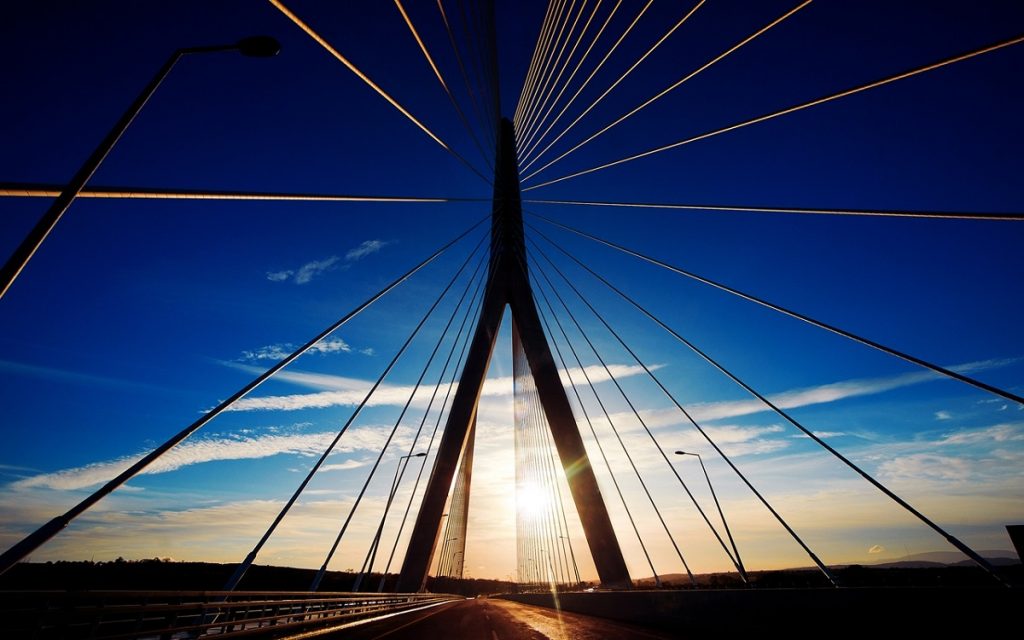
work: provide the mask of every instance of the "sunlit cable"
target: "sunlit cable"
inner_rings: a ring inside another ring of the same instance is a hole
[[[995,571],[991,564],[975,551],[912,506],[852,461],[842,454],[772,401],[749,385],[709,355],[669,326],[642,305],[559,245],[555,244],[541,232],[531,225],[534,230],[557,249],[673,337],[697,355],[797,429],[893,501],[945,539],[952,545],[970,558],[980,567],[996,580],[1005,586],[1009,586]],[[823,565],[818,566],[827,575],[831,575]]]
[[[110,187],[94,187],[85,189],[77,195],[80,198],[117,199],[154,199],[266,201],[354,202],[407,203],[485,202],[490,200],[483,198],[456,198],[405,196],[388,196],[333,194],[265,193],[255,192],[205,191]],[[8,184],[0,184],[0,197],[57,197],[61,192],[60,187],[53,185],[31,184]]]
[[[583,0],[555,61],[552,71],[557,67],[557,74],[551,75],[535,102],[531,111],[527,113],[523,120],[522,135],[516,137],[521,137],[524,141],[529,139],[536,123],[536,119],[547,104],[550,98],[569,65],[600,5],[600,0],[595,5],[583,27],[575,39],[572,47],[560,66],[559,64],[566,49],[586,8],[587,0]]]
[[[334,47],[289,9],[279,0],[268,0],[271,4],[344,65],[390,104],[443,148],[454,156],[468,168],[490,184],[489,179],[481,173],[452,148],[435,134],[384,90],[344,56]]]
[[[876,217],[896,217],[985,220],[1020,221],[1024,220],[1024,213],[960,212],[934,211],[866,210],[827,208],[756,207],[737,205],[722,205],[667,203],[623,202],[597,201],[556,200],[524,199],[522,203],[625,208],[707,211],[830,215]]]
[[[525,152],[531,151],[550,130],[550,127],[537,137],[542,127],[564,94],[571,85],[573,80],[586,60],[620,6],[623,0],[618,0],[594,36],[587,48],[582,55],[570,75],[537,123],[531,137],[537,138],[531,143],[527,141],[523,146]],[[595,11],[601,6],[599,1]]]
[[[875,81],[761,116],[679,141],[611,162],[577,172],[522,189],[526,191],[543,187],[636,160],[701,140],[785,115],[885,85],[978,56],[1024,42],[1023,35],[991,45]]]
[[[583,82],[559,113],[552,121],[546,130],[541,134],[540,139],[544,138],[565,114],[594,77],[633,29],[654,1],[648,0],[616,41]],[[523,164],[521,171],[526,169],[556,143],[557,138],[531,160]],[[524,156],[524,161],[529,159]]]
[[[527,70],[522,84],[514,113],[514,120],[518,119],[518,117],[526,91],[532,79],[533,72],[535,68],[544,36],[547,26],[550,21],[554,6],[554,0],[549,0],[534,47]]]
[[[747,293],[681,268],[661,261],[634,250],[571,227],[532,212],[531,215],[552,225],[667,270],[802,321],[903,360],[930,370],[941,375],[957,380],[1024,406],[1024,397],[993,386],[968,376],[899,351],[858,335]]]
[[[558,162],[606,132],[658,100],[755,39],[787,19],[808,5],[813,0],[806,0],[799,5],[784,14],[690,73],[686,75],[630,111],[623,115],[552,160],[523,178],[524,182]]]
[[[564,42],[559,50],[559,43],[562,43],[562,37],[577,0],[569,0],[568,10],[559,16],[564,16],[549,48],[543,64],[540,68],[539,81],[534,84],[532,95],[528,97],[515,129],[520,130],[525,124],[525,120],[533,110],[537,100],[546,87],[554,70],[557,59],[564,48]],[[559,54],[554,54],[557,49]],[[568,35],[565,40],[568,41]]]
[[[480,152],[486,164],[493,170],[492,162],[469,123],[462,109],[455,98],[451,90],[417,30],[412,22],[400,0],[393,0],[396,6],[417,44],[456,111],[461,122],[477,148]]]
[[[602,93],[571,123],[555,139],[552,144],[560,139],[594,108],[622,82],[643,62],[656,50],[677,30],[704,4],[706,0],[699,0],[689,11],[664,34]]]

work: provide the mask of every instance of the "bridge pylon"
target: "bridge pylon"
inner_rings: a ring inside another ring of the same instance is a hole
[[[524,236],[514,126],[508,119],[502,119],[497,147],[492,215],[491,266],[480,314],[438,450],[436,463],[427,486],[406,553],[396,591],[415,592],[423,589],[440,534],[442,516],[454,475],[475,419],[480,395],[506,305],[510,307],[514,326],[522,343],[584,533],[602,585],[611,588],[630,588],[632,583],[560,376],[544,333],[529,282]]]

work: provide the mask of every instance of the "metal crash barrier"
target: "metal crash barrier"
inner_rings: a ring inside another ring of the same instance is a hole
[[[23,591],[0,593],[1,633],[2,637],[47,640],[61,638],[73,639],[86,638],[112,640],[173,640],[209,637],[285,638],[312,631],[332,629],[357,621],[463,599],[459,596],[440,594],[384,594],[291,592],[137,591]]]

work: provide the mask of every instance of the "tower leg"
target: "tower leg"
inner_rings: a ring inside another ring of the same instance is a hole
[[[438,449],[435,465],[427,485],[411,536],[396,588],[396,592],[417,592],[423,589],[440,531],[440,524],[448,494],[472,424],[475,418],[480,393],[489,365],[505,305],[504,296],[493,286],[487,291],[478,324],[474,334]]]

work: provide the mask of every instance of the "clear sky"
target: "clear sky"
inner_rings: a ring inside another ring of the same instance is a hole
[[[479,198],[480,202],[395,204],[78,200],[0,304],[0,546],[9,546],[207,410],[489,212],[490,187],[423,133],[267,2],[37,2],[9,7],[0,26],[5,98],[0,103],[0,182],[65,183],[172,50],[270,33],[283,43],[281,56],[267,60],[222,53],[182,59],[89,184],[103,186]],[[1023,223],[526,205],[533,210],[1019,394],[1024,391]],[[933,72],[612,168],[525,192],[524,197],[727,205],[1002,212],[1022,212],[1024,45],[1017,45]],[[975,549],[1010,549],[1003,525],[1024,521],[1024,409],[573,236],[533,220],[545,233],[645,304],[660,317]],[[37,560],[165,557],[226,562],[241,560],[484,232],[482,228],[114,495],[33,556]],[[654,104],[523,184],[528,187],[1022,34],[1024,10],[1019,2],[832,2],[817,0]],[[614,296],[529,231],[557,262],[826,562],[868,561],[948,548],[941,540]],[[318,567],[468,280],[464,273],[260,556],[260,563]],[[392,1],[293,1],[286,4],[470,163],[488,171]],[[554,273],[550,274],[666,450],[701,452],[749,568],[807,566],[809,561]],[[529,170],[537,168],[801,3],[708,0]],[[510,337],[505,323],[481,406],[466,566],[473,577],[506,577],[515,570]],[[607,379],[597,384],[694,571],[726,570],[729,564]],[[331,567],[359,567],[400,455],[407,453],[451,342],[449,336],[400,426]],[[655,0],[552,133],[571,122],[698,2]],[[502,111],[513,114],[546,5],[497,1]],[[603,420],[595,425],[662,574],[682,569]],[[472,110],[434,0],[403,2],[470,119]],[[44,198],[1,198],[0,254],[7,256],[49,204]],[[633,577],[650,575],[589,435],[585,438]],[[646,3],[623,0],[570,89],[570,95]],[[706,508],[711,502],[693,458],[676,465]],[[588,1],[582,14],[602,23],[616,3]],[[598,365],[577,334],[570,334],[587,367]],[[577,553],[585,549],[577,523],[570,522]],[[580,552],[583,577],[594,577],[591,560]]]

